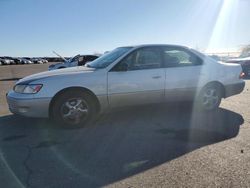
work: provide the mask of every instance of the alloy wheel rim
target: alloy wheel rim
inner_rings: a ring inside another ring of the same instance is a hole
[[[203,95],[203,99],[202,102],[203,106],[207,109],[212,109],[217,106],[217,105],[219,101],[219,96],[217,90],[213,88],[210,88],[206,89]]]
[[[81,122],[87,119],[89,113],[89,109],[88,105],[84,99],[82,98],[73,98],[69,99],[62,104],[60,112],[61,114],[62,119],[66,122],[73,125],[79,124]]]

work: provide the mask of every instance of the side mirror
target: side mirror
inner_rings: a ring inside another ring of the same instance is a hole
[[[128,69],[128,64],[127,63],[123,63],[121,64],[117,67],[117,71],[127,71]]]

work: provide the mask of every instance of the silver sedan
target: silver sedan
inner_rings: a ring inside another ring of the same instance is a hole
[[[244,88],[245,82],[241,79],[244,75],[240,65],[219,62],[201,53],[186,47],[174,45],[142,45],[138,46],[119,47],[82,67],[76,67],[44,72],[32,75],[19,80],[11,91],[7,95],[7,99],[10,111],[16,114],[31,117],[49,117],[62,124],[77,126],[86,124],[89,120],[97,114],[101,113],[113,108],[126,106],[166,102],[171,101],[193,100],[196,107],[203,110],[214,110],[218,108],[222,99],[240,93]]]

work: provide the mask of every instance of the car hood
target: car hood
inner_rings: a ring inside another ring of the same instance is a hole
[[[53,70],[51,71],[47,71],[35,74],[25,77],[24,78],[19,80],[16,84],[26,84],[36,80],[42,79],[46,78],[51,77],[73,74],[81,72],[82,73],[87,73],[95,71],[97,69],[91,68],[87,68],[89,67],[80,66],[82,67],[75,67],[60,69]]]
[[[64,64],[66,62],[60,62],[58,63],[52,64],[48,67],[52,67]]]

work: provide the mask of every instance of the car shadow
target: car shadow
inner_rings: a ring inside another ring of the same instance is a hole
[[[12,132],[17,129],[19,133],[11,137],[2,138],[2,141],[12,141],[12,139],[25,139],[24,135],[29,136],[34,131],[49,131],[54,145],[41,138],[36,143],[34,149],[38,152],[43,152],[36,156],[34,151],[33,156],[36,164],[29,163],[29,167],[33,173],[33,179],[39,178],[39,185],[33,184],[34,187],[46,187],[52,184],[47,182],[48,179],[59,179],[60,181],[54,182],[54,186],[72,187],[73,183],[76,185],[84,185],[84,187],[98,187],[110,184],[150,169],[182,156],[199,148],[203,147],[236,137],[238,135],[240,126],[244,121],[243,117],[239,114],[226,109],[221,108],[215,112],[201,112],[193,111],[191,106],[185,104],[173,105],[169,104],[168,107],[162,106],[148,106],[128,108],[114,111],[113,112],[102,116],[93,124],[84,128],[71,130],[61,129],[51,125],[48,121],[39,119],[31,123],[34,119],[24,118],[16,120],[14,116],[0,117],[1,130],[4,124],[9,127],[4,129],[5,134],[9,136],[8,131]],[[12,164],[11,157],[8,161],[10,167],[15,168]],[[71,181],[66,180],[70,173]],[[44,154],[49,157],[40,157]],[[50,168],[46,167],[49,163]],[[68,171],[62,170],[68,168]]]

